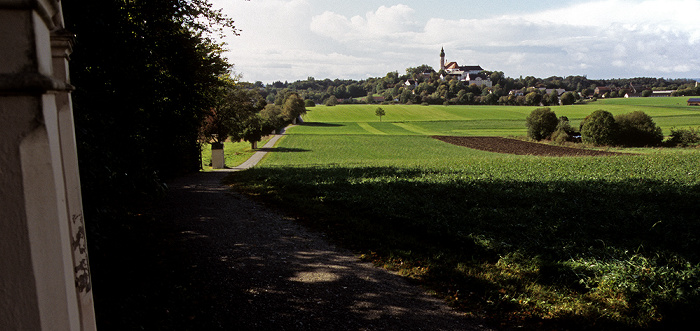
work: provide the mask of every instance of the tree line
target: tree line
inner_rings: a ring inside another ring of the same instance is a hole
[[[383,77],[369,78],[364,80],[316,79],[312,77],[290,83],[278,81],[266,85],[259,81],[247,84],[252,88],[258,89],[268,102],[274,102],[280,96],[292,91],[297,93],[304,99],[319,103],[368,103],[379,102],[409,104],[454,104],[555,105],[563,98],[565,103],[573,103],[586,97],[609,98],[622,97],[632,90],[632,86],[641,87],[646,91],[663,90],[675,90],[677,95],[700,95],[700,88],[695,87],[695,81],[690,79],[636,78],[598,80],[580,76],[538,78],[531,76],[512,78],[499,71],[483,71],[490,79],[493,87],[484,87],[449,78],[443,80],[439,76],[445,72],[436,72],[432,67],[425,65],[407,68],[405,73],[389,72]],[[546,90],[563,89],[570,92],[568,96],[558,95],[556,99]],[[611,87],[612,92],[596,94],[596,87]],[[517,90],[521,93],[510,93]]]

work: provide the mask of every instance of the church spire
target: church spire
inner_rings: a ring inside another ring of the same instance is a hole
[[[445,56],[444,47],[441,48],[440,57],[440,70],[444,70],[445,68]]]

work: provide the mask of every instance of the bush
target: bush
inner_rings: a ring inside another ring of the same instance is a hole
[[[678,129],[672,128],[670,138],[668,141],[669,144],[673,146],[679,146],[684,147],[700,145],[700,128],[694,129],[695,128],[682,129]]]
[[[338,101],[336,97],[334,96],[329,96],[331,97],[327,98],[324,104],[326,105],[324,106],[336,106],[338,103]]]
[[[310,99],[305,99],[307,100],[304,100],[305,107],[315,107],[316,105],[314,101]]]
[[[612,145],[616,143],[619,131],[617,124],[614,117],[610,112],[603,110],[597,110],[585,118],[581,125],[581,134],[583,142],[590,143],[597,145]]]
[[[663,138],[662,129],[656,125],[650,116],[641,111],[636,111],[631,113],[618,115],[614,117],[619,129],[618,141],[621,145],[628,146],[634,146],[638,147],[647,146],[657,146],[662,142]]]
[[[559,122],[554,112],[548,107],[544,108],[538,108],[532,111],[526,119],[526,125],[528,129],[528,137],[538,141],[540,140],[549,138],[556,129]]]
[[[580,135],[574,130],[566,116],[563,116],[558,119],[558,123],[556,129],[552,135],[551,140],[557,143],[561,144],[565,142],[575,142],[580,141],[575,137]]]

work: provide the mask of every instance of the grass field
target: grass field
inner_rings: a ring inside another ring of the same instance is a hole
[[[414,279],[465,312],[496,328],[524,326],[529,329],[575,329],[677,328],[695,320],[700,310],[700,149],[625,149],[639,154],[609,157],[576,157],[556,158],[508,155],[478,151],[447,144],[430,138],[431,134],[524,136],[524,117],[535,107],[383,106],[387,114],[380,123],[374,112],[375,106],[314,107],[306,116],[306,124],[291,128],[278,145],[291,153],[270,153],[259,167],[230,175],[228,181],[239,190],[247,192],[297,216],[302,221],[373,262]],[[700,109],[674,104],[674,98],[612,99],[592,104],[553,108],[558,114],[580,119],[596,109],[607,109],[616,114],[642,109],[659,122],[661,118],[681,126],[700,126]]]
[[[341,105],[331,107],[319,106],[310,108],[304,119],[309,125],[303,129],[293,128],[289,133],[293,134],[299,129],[304,134],[377,134],[381,132],[392,135],[423,135],[498,136],[521,136],[526,134],[525,118],[535,107],[491,106],[448,106],[394,105]],[[666,135],[670,134],[670,128],[677,127],[700,127],[700,107],[686,106],[687,97],[672,98],[639,98],[599,100],[588,104],[551,107],[558,116],[567,116],[571,121],[573,126],[577,127],[581,120],[594,111],[600,109],[608,110],[615,115],[640,110],[650,115],[663,130]],[[382,107],[386,113],[381,122],[374,112],[377,107]]]

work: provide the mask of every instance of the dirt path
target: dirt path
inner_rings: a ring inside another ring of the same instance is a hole
[[[353,254],[330,245],[320,234],[310,232],[291,220],[273,212],[220,184],[225,172],[209,172],[183,177],[171,183],[168,199],[153,212],[161,222],[160,237],[166,237],[158,272],[170,274],[171,289],[164,288],[158,302],[165,302],[165,307],[154,308],[158,317],[168,320],[158,322],[160,326],[175,325],[184,329],[271,330],[485,330],[469,318],[448,308],[442,301],[428,295],[401,277],[359,261]]]

